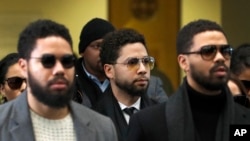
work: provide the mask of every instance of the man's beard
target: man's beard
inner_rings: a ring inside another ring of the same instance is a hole
[[[68,106],[72,97],[74,89],[73,86],[74,86],[73,84],[69,84],[69,80],[68,82],[63,76],[57,76],[52,80],[48,81],[48,82],[45,87],[42,87],[36,79],[34,79],[34,78],[30,72],[28,72],[28,79],[31,91],[33,95],[34,96],[38,99],[37,100],[46,105],[50,107],[57,108],[62,108]],[[68,87],[68,89],[63,91],[53,91],[49,89],[49,86],[54,82],[58,80],[62,80],[65,81]]]
[[[115,83],[117,86],[128,94],[132,96],[141,96],[145,94],[147,90],[148,86],[147,84],[147,86],[143,88],[139,88],[134,85],[133,85],[135,81],[132,81],[134,82],[130,84],[127,82],[123,82],[122,84],[122,82],[118,80],[119,81],[115,81]]]
[[[191,64],[190,66],[191,72],[191,77],[200,85],[204,88],[208,90],[216,91],[221,89],[227,82],[229,78],[229,70],[227,66],[223,63],[224,64],[221,63],[217,64],[209,71],[209,76],[205,76],[200,72],[198,72],[194,66],[194,65]],[[222,66],[226,69],[227,75],[223,77],[215,77],[212,75],[218,67],[220,67]]]

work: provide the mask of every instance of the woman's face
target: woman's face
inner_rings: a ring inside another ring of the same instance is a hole
[[[24,80],[19,79],[19,85],[21,81],[22,82],[20,86],[21,87],[14,88],[14,89],[9,86],[8,81],[4,81],[4,84],[1,84],[0,89],[2,95],[7,98],[8,101],[15,99],[19,94],[25,90],[26,86],[26,81]],[[17,85],[18,81],[17,81],[14,79],[9,79],[13,77],[18,77],[24,79],[24,77],[21,72],[21,69],[18,63],[16,63],[14,64],[9,67],[5,77],[5,80],[10,80],[9,83],[11,80],[12,85]]]

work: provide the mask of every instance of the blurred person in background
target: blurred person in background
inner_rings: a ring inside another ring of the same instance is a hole
[[[0,61],[0,92],[2,96],[3,100],[2,102],[4,103],[6,102],[14,99],[21,93],[26,89],[26,80],[22,73],[21,72],[21,68],[18,63],[19,57],[18,53],[11,53],[7,55]]]
[[[247,90],[242,82],[238,77],[231,73],[230,76],[230,77],[227,84],[233,96],[235,102],[236,102],[248,108],[250,108],[250,101],[249,97],[247,93]]]
[[[233,74],[239,78],[245,87],[247,91],[247,93],[250,97],[250,44],[248,43],[244,43],[246,44],[242,44],[236,48],[234,50],[232,55],[230,69]]]
[[[76,70],[76,90],[72,99],[88,107],[92,108],[95,104],[97,100],[99,100],[107,89],[109,84],[109,80],[106,77],[102,67],[99,55],[100,53],[100,47],[103,40],[103,36],[110,32],[115,30],[115,27],[109,22],[103,19],[99,18],[93,18],[84,25],[80,34],[80,39],[78,47],[78,51],[81,56],[76,62],[75,66]]]
[[[243,83],[243,88],[245,92],[243,94],[241,97],[247,97],[249,100],[250,96],[250,44],[248,43],[244,43],[235,48],[232,55],[231,59],[231,63],[230,67],[231,73],[241,81],[240,84],[242,85]]]

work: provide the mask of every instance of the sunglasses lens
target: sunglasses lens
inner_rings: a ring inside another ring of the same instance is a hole
[[[145,67],[147,67],[151,69],[151,71],[154,67],[154,63],[155,61],[153,57],[146,57],[142,58],[141,59],[139,58],[130,58],[127,63],[127,67],[131,69],[134,68],[138,69],[140,60],[141,60]]]
[[[250,89],[250,81],[246,80],[241,80],[241,81],[245,87],[249,92]]]
[[[24,79],[17,77],[13,77],[9,78],[6,80],[8,84],[9,87],[14,90],[17,89],[19,89],[21,86],[24,80]]]
[[[45,68],[51,68],[55,65],[56,59],[54,55],[48,54],[44,54],[41,59],[41,62]]]
[[[221,54],[223,55],[225,59],[229,59],[231,57],[233,49],[232,51],[232,48],[228,45],[223,45],[220,49]]]
[[[75,60],[73,55],[65,55],[61,58],[61,62],[65,69],[66,68],[70,68],[74,66],[74,60]]]
[[[145,66],[150,66],[148,67],[152,70],[154,67],[154,63],[155,61],[153,57],[146,57],[142,59],[143,62]]]
[[[217,49],[216,46],[212,45],[210,45],[202,47],[200,51],[201,55],[202,56],[204,60],[211,60],[213,57],[214,59],[214,57],[216,54]]]
[[[130,58],[127,62],[127,67],[130,68],[134,68],[138,65],[139,61],[139,59],[137,58]]]

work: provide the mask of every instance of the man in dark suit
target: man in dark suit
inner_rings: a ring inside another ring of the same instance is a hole
[[[166,103],[140,111],[131,117],[127,141],[229,141],[229,128],[231,124],[250,124],[250,113],[248,109],[234,102],[231,94],[226,84],[229,77],[229,70],[230,58],[232,53],[232,49],[229,45],[225,34],[222,28],[215,22],[207,20],[198,20],[189,23],[180,30],[177,37],[177,44],[178,62],[180,66],[186,74],[182,84],[174,95],[170,97]]]
[[[153,69],[155,61],[153,57],[149,56],[146,46],[144,38],[141,34],[131,29],[123,29],[108,33],[104,38],[100,54],[102,64],[104,68],[105,73],[110,82],[110,86],[111,88],[96,105],[95,110],[105,115],[110,117],[113,121],[116,127],[118,133],[118,137],[120,141],[125,141],[130,115],[140,110],[150,106],[156,103],[156,102],[148,98],[146,94],[147,88],[149,84],[150,74],[150,70]]]

